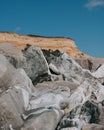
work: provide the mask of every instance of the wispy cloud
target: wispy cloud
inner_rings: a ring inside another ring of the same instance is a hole
[[[85,5],[86,8],[91,9],[98,7],[104,7],[104,0],[88,0],[88,1]]]
[[[17,26],[19,27],[16,27],[14,31],[17,32],[19,32],[21,29],[21,27]]]

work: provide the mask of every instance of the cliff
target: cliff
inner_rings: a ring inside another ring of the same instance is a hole
[[[21,50],[25,50],[28,46],[32,46],[30,45],[36,46],[42,49],[49,50],[54,50],[52,51],[59,50],[60,50],[64,52],[67,52],[69,55],[70,56],[76,60],[83,68],[88,69],[91,71],[96,70],[100,65],[104,63],[104,58],[96,58],[83,53],[83,52],[80,51],[76,45],[74,40],[72,38],[58,37],[50,37],[35,35],[20,35],[15,33],[7,32],[0,32],[0,43],[10,43],[16,46]]]
[[[58,37],[45,37],[34,35],[30,35],[26,36],[22,35],[19,35],[15,33],[3,32],[1,32],[0,35],[0,43],[7,42],[9,42],[17,46],[19,49],[24,50],[27,46],[28,45],[33,45],[39,47],[43,49],[47,49],[48,51],[48,49],[55,50],[61,50],[68,53],[71,57],[76,58],[86,57],[86,55],[81,52],[77,47],[75,44],[75,41],[74,40],[70,38]]]

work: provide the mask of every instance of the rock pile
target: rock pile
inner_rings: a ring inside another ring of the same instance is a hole
[[[98,130],[103,130],[104,128],[104,72],[103,74],[104,69],[104,65],[99,66],[99,68],[95,71],[91,72],[87,69],[83,69],[77,62],[66,53],[58,50],[54,51],[48,50],[41,50],[40,48],[33,46],[28,46],[25,50],[21,51],[13,45],[9,43],[0,44],[0,130],[93,130],[91,129]]]

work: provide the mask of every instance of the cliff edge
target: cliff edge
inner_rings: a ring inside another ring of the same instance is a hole
[[[50,50],[48,49],[55,50],[61,50],[68,53],[71,57],[76,58],[86,57],[88,55],[86,55],[79,50],[75,44],[75,41],[74,40],[70,38],[58,37],[46,37],[34,35],[30,35],[26,36],[22,35],[19,35],[15,33],[5,32],[0,32],[0,43],[8,42],[13,44],[17,46],[19,49],[23,50],[29,45],[33,45],[39,47],[43,49],[45,49]]]

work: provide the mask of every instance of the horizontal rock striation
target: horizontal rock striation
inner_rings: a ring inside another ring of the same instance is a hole
[[[74,40],[70,38],[56,37],[50,37],[34,36],[26,36],[20,35],[13,33],[9,33],[3,32],[5,33],[0,33],[0,43],[9,42],[15,45],[22,50],[23,50],[29,45],[33,45],[39,47],[43,49],[45,49],[50,50],[48,49],[55,50],[61,50],[68,53],[70,56],[75,57],[83,57],[84,55],[81,51],[80,52],[75,44]]]

